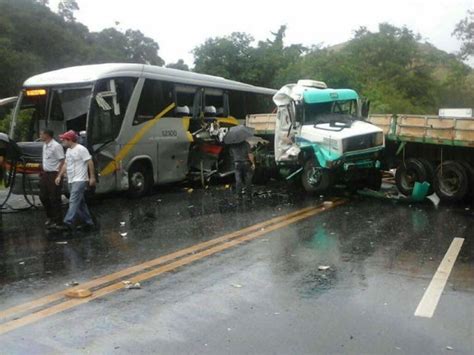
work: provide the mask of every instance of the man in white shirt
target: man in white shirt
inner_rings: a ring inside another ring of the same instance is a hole
[[[42,161],[42,169],[39,186],[40,186],[40,199],[45,209],[47,220],[45,224],[48,228],[60,224],[62,220],[61,201],[62,184],[56,185],[55,181],[64,162],[65,155],[63,147],[53,139],[54,134],[52,130],[46,129],[41,132],[40,137],[43,142]]]
[[[93,162],[88,150],[83,146],[77,143],[77,136],[75,132],[71,130],[59,136],[67,150],[65,163],[56,179],[56,185],[60,184],[64,175],[67,175],[70,195],[69,202],[69,207],[64,220],[65,226],[69,229],[73,229],[75,225],[79,220],[88,227],[93,227],[94,223],[85,200],[85,192],[88,186],[95,186],[96,182]]]

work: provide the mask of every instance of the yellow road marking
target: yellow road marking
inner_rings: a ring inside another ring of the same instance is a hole
[[[464,240],[463,238],[454,238],[444,257],[439,266],[423,296],[415,312],[415,316],[430,318],[433,316],[452,269],[463,244]]]
[[[344,203],[346,200],[336,200],[331,207],[325,207],[321,206],[308,208],[294,212],[294,213],[273,219],[278,221],[271,223],[267,223],[263,222],[230,234],[226,236],[215,239],[211,241],[222,240],[209,245],[217,244],[225,240],[225,242],[220,244],[182,258],[160,267],[147,271],[132,278],[131,281],[136,282],[144,281],[170,271],[230,248],[243,243],[254,239],[273,231],[284,227],[315,215]],[[5,323],[0,325],[0,335],[26,325],[33,323],[50,316],[64,311],[117,291],[124,288],[122,282],[115,283],[95,291],[91,297],[83,299],[76,299],[68,300],[39,311]],[[244,230],[249,230],[249,234],[243,235]],[[81,285],[82,288],[86,287],[86,284]],[[229,235],[237,235],[233,238]],[[208,242],[199,244],[200,246]],[[14,307],[18,309],[22,306]],[[155,261],[163,258],[159,258],[154,260]],[[169,260],[177,259],[175,257]],[[61,297],[65,294],[61,293]],[[177,254],[178,252],[169,255]],[[261,227],[264,225],[268,227]]]
[[[146,123],[122,148],[114,158],[100,173],[103,177],[111,174],[116,171],[117,166],[115,162],[119,162],[125,158],[131,150],[156,123],[166,114],[175,107],[174,102],[168,106],[154,118]]]
[[[301,209],[297,211],[262,222],[205,242],[200,243],[178,251],[149,261],[130,267],[114,273],[97,278],[71,289],[86,288],[91,289],[96,288],[104,284],[109,283],[147,269],[173,260],[186,255],[228,240],[267,226],[290,218],[294,216],[314,209],[314,206]],[[69,289],[60,291],[50,295],[16,306],[10,308],[0,312],[0,319],[5,318],[34,309],[59,300],[63,298],[65,293]]]

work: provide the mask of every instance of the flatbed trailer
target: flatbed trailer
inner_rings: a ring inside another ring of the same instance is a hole
[[[429,182],[432,187],[432,192],[436,192],[440,199],[446,201],[457,201],[472,197],[474,193],[474,118],[453,118],[428,115],[372,115],[368,117],[369,122],[383,129],[385,136],[386,146],[382,160],[382,169],[396,169],[396,184],[401,193],[410,195],[416,182]]]

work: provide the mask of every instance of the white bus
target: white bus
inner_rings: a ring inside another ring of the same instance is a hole
[[[71,129],[81,134],[80,139],[89,149],[93,155],[98,175],[97,193],[116,191],[127,191],[134,196],[144,195],[153,185],[171,183],[191,178],[208,179],[213,175],[231,174],[233,169],[226,150],[210,132],[216,123],[221,127],[237,125],[248,114],[271,112],[273,105],[271,99],[276,90],[250,85],[213,76],[140,64],[100,64],[67,68],[34,76],[25,81],[13,114],[10,130],[10,135],[24,151],[25,163],[18,167],[18,173],[28,174],[28,184],[33,190],[28,193],[37,193],[37,183],[41,160],[41,144],[38,140],[40,131],[45,128],[52,129],[56,135]],[[22,184],[18,184],[15,193],[23,193],[20,189]]]

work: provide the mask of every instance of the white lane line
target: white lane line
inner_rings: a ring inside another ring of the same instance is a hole
[[[454,238],[442,261],[432,279],[428,287],[415,312],[414,316],[432,318],[440,298],[456,260],[464,241],[464,238]]]

